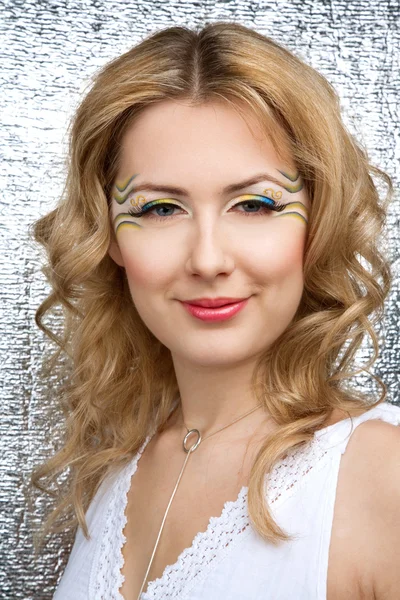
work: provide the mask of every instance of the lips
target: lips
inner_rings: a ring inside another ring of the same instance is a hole
[[[209,307],[210,299],[202,299],[200,300],[208,306],[203,306],[196,304],[195,305],[193,300],[189,302],[185,301],[181,301],[182,306],[194,317],[200,320],[211,322],[223,321],[231,319],[247,305],[249,298],[241,299],[234,302],[226,303],[226,298],[222,299],[220,298],[211,300],[213,303],[218,302],[220,306]],[[200,298],[194,301],[199,302]],[[224,304],[221,304],[223,300]]]
[[[206,308],[216,308],[227,305],[236,303],[241,302],[247,298],[220,297],[219,297],[217,298],[200,298],[191,300],[187,300],[183,302],[191,305],[198,306]]]

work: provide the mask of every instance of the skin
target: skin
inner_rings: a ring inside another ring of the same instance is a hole
[[[187,426],[199,428],[203,435],[213,432],[255,407],[258,403],[250,387],[251,377],[257,357],[288,328],[299,305],[303,289],[303,259],[310,202],[289,150],[282,143],[278,155],[270,139],[260,136],[260,127],[251,115],[242,116],[232,107],[218,101],[194,107],[183,101],[167,101],[147,108],[125,133],[122,142],[120,166],[113,187],[110,215],[110,224],[115,234],[108,252],[118,265],[125,268],[132,299],[143,321],[152,332],[171,352],[181,397],[182,411],[176,426],[183,431],[182,416]],[[247,306],[230,320],[211,323],[201,321],[191,316],[178,300],[220,296],[250,298]],[[255,424],[263,428],[264,418],[259,409],[214,438],[233,439],[254,431]],[[272,177],[235,193],[221,194],[222,188],[265,172]],[[188,196],[138,189],[143,181],[186,188]],[[139,218],[129,215],[128,210],[138,211],[143,204],[156,200],[176,205],[175,209],[154,205],[150,215]],[[264,196],[287,206],[279,212],[253,206],[252,200]],[[237,205],[246,199],[250,204]]]

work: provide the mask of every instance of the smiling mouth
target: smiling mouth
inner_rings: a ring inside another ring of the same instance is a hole
[[[188,302],[181,301],[181,303],[192,316],[200,320],[213,322],[227,320],[232,318],[245,307],[249,299],[248,297],[231,303],[227,303],[216,307],[201,306]]]
[[[217,298],[201,298],[190,300],[182,301],[191,305],[204,307],[205,308],[217,308],[219,307],[237,303],[246,300],[247,298],[223,297]]]

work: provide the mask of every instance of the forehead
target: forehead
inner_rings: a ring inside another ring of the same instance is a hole
[[[132,172],[154,175],[185,178],[202,177],[214,178],[218,175],[236,180],[251,170],[294,168],[292,157],[283,132],[276,124],[270,123],[266,131],[253,113],[240,106],[233,106],[225,102],[210,102],[199,105],[190,105],[187,101],[168,100],[145,108],[127,128],[122,138],[119,159],[119,176],[128,176]]]

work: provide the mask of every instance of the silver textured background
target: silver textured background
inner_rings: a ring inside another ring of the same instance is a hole
[[[0,0],[1,60],[0,64],[1,164],[0,226],[1,230],[0,296],[1,300],[0,340],[1,363],[0,478],[0,599],[50,599],[66,562],[71,541],[67,535],[57,535],[35,563],[33,557],[31,529],[40,518],[47,501],[30,495],[28,485],[30,469],[57,448],[62,421],[55,402],[62,383],[55,372],[50,382],[41,379],[40,368],[53,347],[35,327],[34,311],[49,290],[39,269],[44,255],[28,240],[27,227],[32,221],[53,208],[62,190],[67,123],[93,73],[108,61],[131,47],[148,34],[172,24],[196,25],[215,20],[233,20],[254,28],[284,44],[323,73],[339,92],[347,125],[366,146],[373,162],[387,171],[399,186],[399,72],[400,6],[398,0],[317,0],[238,1],[208,0],[203,2],[142,0],[118,1]],[[392,262],[395,281],[387,306],[381,357],[375,368],[389,386],[389,401],[399,402],[399,350],[398,331],[400,307],[399,264],[399,204],[396,200],[390,209],[387,245]],[[370,380],[361,377],[358,384],[372,390]],[[366,346],[359,355],[361,361],[368,350]],[[51,322],[60,323],[56,314]]]

